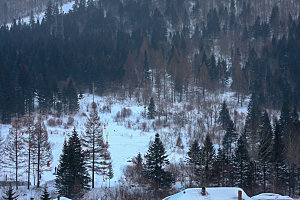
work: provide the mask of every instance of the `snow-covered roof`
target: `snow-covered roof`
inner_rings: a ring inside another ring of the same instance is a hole
[[[251,200],[251,198],[247,196],[247,195],[241,188],[231,187],[217,187],[215,188],[206,188],[207,194],[206,196],[202,196],[201,193],[202,188],[195,188],[185,189],[185,190],[171,196],[165,198],[164,200],[208,200],[206,199],[213,200],[228,200],[237,199],[238,197],[238,190],[242,191],[242,196],[243,200]]]
[[[263,193],[252,197],[252,199],[257,200],[293,200],[293,199],[287,196],[283,196],[278,194],[270,193]]]
[[[64,197],[60,197],[60,200],[71,200],[71,199]],[[56,200],[58,199],[53,199]]]

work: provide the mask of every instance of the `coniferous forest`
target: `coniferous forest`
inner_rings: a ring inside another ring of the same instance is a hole
[[[241,106],[248,102],[247,115],[242,127],[238,126],[225,100],[214,117],[214,123],[219,125],[220,130],[223,134],[218,151],[214,146],[215,141],[211,136],[213,131],[205,132],[201,143],[198,136],[190,136],[185,163],[189,176],[186,185],[191,186],[237,186],[242,188],[249,194],[256,194],[260,192],[275,192],[292,196],[300,196],[300,124],[298,111],[300,104],[300,2],[295,0],[137,0],[76,0],[70,13],[63,13],[58,1],[48,1],[44,18],[38,20],[32,13],[28,25],[20,19],[14,20],[10,26],[3,24],[0,29],[0,123],[5,124],[12,124],[11,138],[18,126],[14,120],[36,113],[59,116],[76,113],[79,109],[79,100],[83,94],[93,92],[100,96],[111,95],[124,98],[136,98],[138,102],[148,107],[148,112],[144,117],[150,120],[165,118],[165,124],[168,118],[167,107],[161,103],[204,102],[205,106],[210,93],[231,91],[235,93],[236,103]],[[136,157],[132,169],[137,173],[130,179],[141,185],[149,183],[157,190],[161,188],[169,188],[180,178],[162,167],[170,164],[158,133],[145,156],[145,162],[140,154]],[[101,160],[77,165],[82,177],[80,196],[87,187],[90,180],[85,171],[92,166],[94,187],[94,164]],[[82,152],[75,129],[71,141],[76,141],[75,147],[65,143],[63,150],[66,156],[71,151]],[[55,181],[59,188],[63,188],[66,166],[67,159],[61,155],[61,167],[57,172],[63,176]],[[77,180],[67,177],[75,183],[66,190],[61,189],[59,193],[68,195],[79,188],[72,188]],[[40,121],[30,125],[43,132],[44,126]],[[152,165],[156,155],[160,158],[159,169]],[[100,143],[98,152],[93,151],[95,155],[105,150],[105,144]],[[95,109],[88,119],[99,119]],[[276,117],[270,115],[270,110],[277,110],[281,113]],[[86,134],[93,132],[97,133],[99,127],[90,128]],[[90,142],[87,137],[82,146],[88,146]],[[177,146],[181,146],[182,140],[178,136]],[[213,122],[213,114],[207,113]]]

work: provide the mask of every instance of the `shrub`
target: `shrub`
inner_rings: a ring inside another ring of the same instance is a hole
[[[56,122],[54,118],[51,118],[47,120],[47,125],[51,127],[52,127],[56,126]]]
[[[74,118],[70,116],[71,117],[68,117],[67,125],[70,126],[72,126],[74,123]]]

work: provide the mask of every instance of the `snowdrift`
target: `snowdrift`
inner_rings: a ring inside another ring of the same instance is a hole
[[[214,188],[206,188],[207,194],[206,196],[202,196],[201,193],[202,188],[195,188],[185,189],[185,190],[171,196],[165,198],[162,200],[229,200],[238,199],[238,190],[242,191],[242,196],[243,200],[252,200],[241,188],[229,187],[218,187]]]
[[[278,194],[270,193],[263,193],[252,197],[252,199],[257,200],[293,200],[293,199],[287,196],[283,196]]]

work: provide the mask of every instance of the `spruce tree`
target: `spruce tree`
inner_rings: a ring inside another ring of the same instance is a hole
[[[50,196],[47,190],[47,185],[45,185],[43,195],[42,193],[41,200],[51,200]]]
[[[206,137],[202,151],[203,155],[203,162],[202,162],[204,170],[204,185],[208,186],[209,185],[211,184],[210,180],[211,180],[213,176],[212,172],[213,168],[213,164],[215,160],[215,150],[210,138],[210,137],[207,133]]]
[[[259,141],[258,129],[260,122],[261,116],[261,112],[257,99],[256,94],[253,93],[250,100],[249,105],[248,103],[247,115],[245,123],[243,135],[247,138],[246,139],[248,147],[247,147],[249,154],[251,160],[258,160],[258,147],[257,145]]]
[[[72,135],[68,141],[68,144],[65,140],[62,154],[60,158],[60,163],[58,167],[57,174],[55,182],[56,182],[56,187],[60,195],[65,196],[69,198],[76,199],[80,199],[85,191],[89,189],[89,185],[88,184],[90,180],[89,175],[87,172],[86,165],[81,147],[81,143],[75,128],[73,129]]]
[[[270,175],[271,163],[272,151],[271,153],[272,147],[272,138],[273,132],[272,134],[272,129],[269,118],[267,112],[265,112],[262,118],[261,125],[260,123],[259,130],[259,139],[260,137],[259,144],[259,156],[258,173],[259,171],[258,177],[259,185],[263,187],[263,191],[267,191],[267,185],[270,185]]]
[[[230,124],[231,119],[229,113],[226,102],[224,100],[222,106],[220,113],[219,114],[218,122],[221,124],[222,128],[222,129],[227,130],[227,129]]]
[[[155,117],[155,111],[156,113],[155,109],[155,105],[153,97],[151,97],[149,106],[148,107],[148,111],[147,115],[149,119],[154,119]]]
[[[197,176],[200,169],[201,162],[202,158],[201,150],[199,144],[197,140],[195,140],[192,145],[191,145],[187,154],[188,155],[186,159],[187,162],[190,166],[192,170],[191,179],[190,181],[192,182],[194,181],[194,177],[195,175]]]
[[[86,162],[87,162],[87,166],[92,172],[92,188],[94,188],[95,177],[95,173],[99,174],[103,174],[105,171],[106,166],[105,162],[105,158],[106,148],[103,139],[102,125],[100,121],[100,117],[98,116],[97,105],[93,101],[92,106],[92,110],[91,108],[88,118],[87,116],[87,121],[85,124],[86,130],[84,134],[82,136],[82,144],[85,149],[85,151],[89,153],[90,156],[91,154],[91,159],[87,159]]]
[[[288,125],[290,124],[291,120],[290,104],[289,103],[287,99],[286,102],[285,100],[282,106],[280,118],[280,125],[282,133],[285,134],[288,132]]]
[[[213,176],[212,178],[213,186],[224,186],[225,184],[225,179],[224,181],[225,173],[225,165],[226,159],[225,152],[223,148],[219,148],[217,153],[216,158],[213,164]]]
[[[5,196],[1,197],[5,200],[17,200],[18,198],[18,194],[17,196],[15,191],[14,193],[12,186],[10,185],[8,190],[5,192]]]
[[[187,159],[186,158],[188,164],[193,165],[199,165],[200,161],[201,152],[199,144],[197,140],[196,139],[190,147],[188,152],[187,153],[188,156]]]
[[[169,160],[168,160],[164,146],[159,137],[159,136],[158,132],[155,136],[155,140],[151,146],[149,148],[145,157],[146,158],[146,162],[144,170],[144,177],[152,181],[153,181],[155,188],[168,187],[170,187],[174,181],[174,179],[173,175],[169,172],[164,170],[164,167],[169,164]]]
[[[285,157],[283,149],[285,149],[280,129],[280,125],[278,121],[276,119],[275,123],[274,134],[274,139],[272,147],[272,162],[273,168],[272,166],[273,176],[273,189],[279,193],[284,193],[287,174],[287,170],[286,165],[284,161]]]
[[[223,147],[225,151],[226,156],[228,157],[233,155],[233,151],[236,145],[237,137],[238,137],[235,129],[234,126],[233,122],[230,120],[228,124],[226,132],[222,142],[223,146]]]
[[[239,137],[237,144],[237,148],[234,155],[234,159],[235,179],[235,185],[242,188],[247,189],[245,188],[250,189],[251,185],[251,164],[247,149],[246,148],[246,142],[244,137],[242,136]]]

